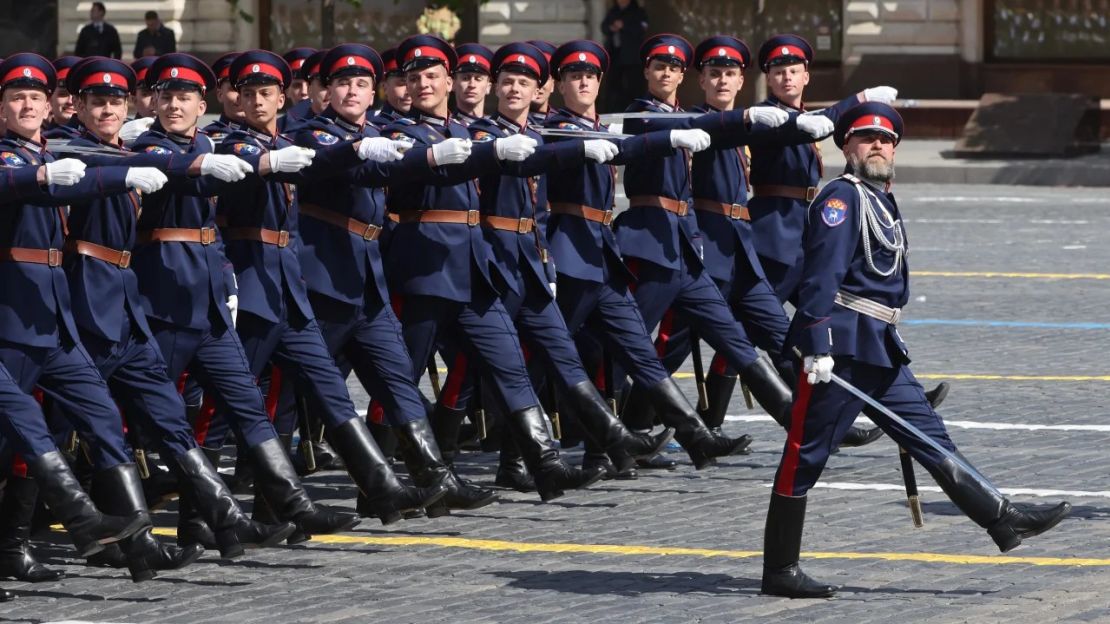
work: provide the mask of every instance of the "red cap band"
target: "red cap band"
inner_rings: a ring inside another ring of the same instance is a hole
[[[15,68],[6,74],[0,82],[6,84],[11,81],[19,79],[24,79],[29,78],[37,80],[46,85],[48,82],[46,74],[36,67],[32,66],[23,66]]]
[[[289,65],[290,65],[291,70],[295,71],[301,68],[307,59],[308,58],[299,58],[301,59],[296,59],[292,61]]]
[[[788,56],[797,57],[801,59],[807,59],[805,52],[799,47],[791,45],[776,46],[768,55],[766,61],[769,62],[777,58]]]
[[[714,58],[728,58],[733,60],[744,66],[743,58],[739,51],[735,48],[724,46],[717,46],[706,52],[701,58],[701,62],[704,63]]]
[[[284,83],[283,74],[278,68],[272,65],[264,63],[254,63],[246,65],[237,77],[237,80],[241,80],[252,74],[265,74],[274,78],[280,83]]]
[[[684,64],[687,60],[680,46],[668,45],[662,45],[654,48],[647,54],[647,59],[650,59],[656,56],[673,56],[680,59]]]
[[[128,91],[129,87],[127,79],[123,75],[112,72],[95,72],[90,75],[81,83],[80,88],[83,89],[95,86],[109,86]]]
[[[850,136],[853,132],[861,130],[878,130],[885,131],[896,137],[897,133],[891,120],[881,115],[864,115],[851,124],[846,136]]]
[[[395,72],[399,70],[399,67],[396,58],[392,58],[384,62],[384,71],[388,73],[389,72]]]
[[[163,69],[158,78],[158,82],[169,80],[176,80],[193,82],[204,88],[205,81],[201,74],[187,67],[172,67]]]
[[[562,59],[559,67],[562,68],[572,64],[585,63],[592,65],[598,68],[602,66],[600,59],[594,54],[590,52],[576,52],[568,55]]]
[[[534,72],[537,77],[542,73],[538,62],[530,56],[523,54],[517,54],[506,57],[502,62],[498,70],[503,70],[508,65],[522,65],[526,66]]]
[[[433,58],[442,61],[445,65],[448,64],[448,57],[443,51],[438,48],[431,46],[420,46],[408,51],[404,58],[405,64],[419,58]]]
[[[348,55],[337,60],[329,70],[329,74],[333,74],[342,69],[350,67],[360,67],[369,71],[371,75],[376,77],[372,63],[367,59],[361,56],[353,55]]]
[[[459,59],[460,65],[466,63],[479,65],[487,70],[490,70],[490,62],[484,56],[473,54],[471,54]]]

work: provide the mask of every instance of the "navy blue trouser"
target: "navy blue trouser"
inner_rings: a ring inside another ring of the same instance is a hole
[[[788,496],[803,496],[817,482],[831,452],[836,448],[863,408],[864,402],[832,382],[809,386],[802,371],[796,390],[789,433],[775,478],[775,492]],[[956,447],[949,437],[943,421],[926,399],[924,390],[907,366],[881,367],[857,362],[851,358],[838,357],[833,371],[848,382],[875,399],[944,447],[954,451]],[[868,415],[895,442],[910,453],[923,467],[932,472],[943,460],[942,455],[877,411]]]
[[[800,256],[794,264],[785,264],[761,255],[758,257],[768,281],[780,302],[795,301],[797,291],[802,277],[803,263]]]
[[[218,448],[222,446],[228,425],[250,449],[277,436],[265,410],[265,403],[237,333],[213,311],[209,316],[208,328],[183,328],[154,319],[148,318],[155,339],[165,359],[169,378],[176,381],[184,371],[214,400],[217,415],[206,428],[206,433],[200,442],[207,447]],[[217,422],[224,422],[227,426],[215,427]]]
[[[424,370],[415,368],[402,337],[402,327],[391,306],[381,300],[375,291],[368,293],[363,306],[353,306],[322,295],[310,292],[310,300],[325,343],[332,356],[343,361],[344,367],[354,372],[371,397],[383,407],[385,421],[391,425],[397,425],[426,419],[426,411],[415,381]]]
[[[45,453],[57,450],[54,437],[48,427],[39,404],[27,393],[23,391],[5,368],[0,364],[0,441],[4,442],[5,449],[2,474],[6,474],[10,459],[10,452],[18,452],[29,458],[37,457]]]
[[[52,347],[33,347],[0,341],[0,362],[21,390],[29,396],[36,386],[41,388],[45,397],[51,400],[89,446],[90,458],[95,469],[104,470],[132,460],[124,440],[121,415],[109,392],[109,388],[85,348],[67,336],[59,336],[59,345]],[[28,438],[32,445],[22,450],[28,457],[37,457],[58,448],[49,433],[47,437],[35,436]],[[12,413],[24,430],[33,431],[24,420],[28,415],[24,410]],[[40,410],[35,417],[43,418]]]

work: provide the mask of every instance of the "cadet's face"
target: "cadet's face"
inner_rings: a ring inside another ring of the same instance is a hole
[[[259,128],[267,127],[276,118],[277,112],[284,104],[285,96],[279,85],[273,84],[265,84],[263,85],[249,85],[241,87],[239,91],[239,102],[247,121]]]
[[[75,97],[62,86],[58,86],[54,92],[50,97],[50,101],[52,120],[57,124],[65,124],[76,112]]]
[[[374,86],[373,79],[368,76],[347,76],[332,80],[328,87],[328,97],[332,107],[347,120],[356,123],[360,123],[364,120],[366,110],[373,105],[374,97]]]
[[[649,91],[656,97],[662,99],[668,99],[675,93],[683,80],[684,74],[682,67],[657,60],[652,60],[644,71],[644,75],[648,82]]]
[[[327,86],[317,77],[312,78],[308,87],[308,93],[313,111],[318,114],[324,111],[327,107],[329,103],[328,92]]]
[[[535,105],[539,108],[546,106],[553,92],[554,86],[554,79],[549,77],[547,81],[542,86],[538,87],[532,100]]]
[[[384,83],[384,97],[391,107],[401,112],[407,112],[411,106],[412,100],[409,95],[408,86],[404,76],[391,75]]]
[[[498,75],[497,90],[497,95],[499,103],[499,109],[508,114],[515,115],[529,109],[538,86],[538,81],[528,75],[509,72],[502,72]]]
[[[856,174],[865,178],[885,183],[893,178],[895,146],[893,137],[883,132],[858,132],[850,136],[843,150],[845,158]]]
[[[418,70],[414,70],[406,73],[406,80],[410,97],[413,105],[424,111],[433,111],[441,106],[445,102],[448,92],[453,88],[453,80],[448,74],[445,67],[439,64]]]
[[[148,117],[155,115],[155,105],[154,101],[155,95],[153,91],[145,88],[138,88],[132,98],[132,103],[135,109],[137,117]]]
[[[565,103],[570,106],[580,108],[592,106],[596,102],[600,85],[600,75],[594,72],[580,71],[566,72],[561,75],[561,80],[557,82],[558,89]]]
[[[234,89],[229,81],[225,81],[220,84],[217,93],[217,98],[221,105],[223,113],[226,117],[235,120],[241,120],[246,118],[240,105],[240,93]]]
[[[49,108],[48,98],[44,90],[25,88],[11,88],[4,90],[0,112],[7,129],[11,130],[27,138],[34,137],[40,130]]]
[[[743,74],[741,69],[736,66],[719,67],[715,66],[705,66],[699,76],[699,84],[705,94],[706,102],[717,108],[723,108],[733,103],[743,85]]]
[[[300,101],[308,98],[308,82],[299,78],[295,78],[286,90],[286,97],[288,101],[295,104]]]
[[[101,139],[110,141],[116,138],[120,128],[125,121],[128,110],[128,100],[125,96],[86,94],[78,98],[77,107],[77,113],[82,122]]]
[[[805,87],[809,83],[810,75],[805,64],[800,63],[796,64],[776,66],[772,67],[767,75],[767,84],[772,93],[777,99],[785,101],[797,100],[801,98]]]
[[[456,75],[453,86],[453,91],[456,97],[456,101],[462,104],[469,109],[481,103],[490,92],[491,88],[490,76],[483,74],[469,72]]]
[[[191,136],[200,117],[206,110],[206,103],[199,92],[190,90],[162,90],[157,93],[156,102],[156,110],[160,124],[169,132]]]

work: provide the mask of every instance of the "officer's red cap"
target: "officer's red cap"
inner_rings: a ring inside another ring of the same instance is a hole
[[[48,92],[52,92],[56,86],[57,78],[54,66],[46,59],[38,54],[30,53],[17,53],[5,59],[0,65],[0,90],[11,87],[26,87],[43,89]]]
[[[893,138],[896,146],[900,141],[904,127],[903,119],[897,111],[888,104],[876,102],[866,102],[857,105],[842,114],[837,121],[834,133],[834,141],[838,148],[842,148],[853,134],[863,132],[877,132],[886,134]]]
[[[699,43],[694,52],[694,66],[700,70],[706,65],[717,66],[738,66],[743,69],[750,64],[751,58],[750,48],[741,40],[731,36],[720,35],[710,37]]]
[[[490,49],[483,45],[475,43],[466,43],[454,47],[458,58],[458,64],[455,70],[455,74],[462,73],[477,73],[490,75],[494,54]]]
[[[533,45],[543,53],[549,64],[553,55],[557,49],[557,46],[547,41],[541,40],[528,40],[526,43]]]
[[[217,77],[217,84],[230,80],[230,68],[231,64],[240,54],[240,52],[231,52],[221,56],[215,60],[211,66],[212,71]]]
[[[288,63],[292,72],[297,72],[308,58],[318,51],[314,48],[308,47],[298,47],[289,50],[282,55],[284,60]]]
[[[83,57],[69,55],[56,58],[52,63],[57,75],[57,81],[63,83],[71,68],[83,60]]]
[[[813,60],[814,53],[811,45],[803,38],[797,35],[789,34],[779,34],[771,37],[761,45],[758,57],[760,67],[764,73],[768,72],[771,66],[780,65],[790,65],[802,63],[807,64]]]
[[[243,53],[234,60],[230,67],[230,78],[237,90],[243,86],[255,84],[277,84],[283,88],[291,82],[291,71],[288,64],[282,57],[272,52],[264,50],[252,50]]]
[[[552,74],[559,80],[563,73],[579,71],[592,72],[602,74],[608,70],[609,64],[609,56],[605,49],[594,41],[586,40],[576,40],[562,44],[552,54],[550,65]]]
[[[209,67],[197,58],[185,53],[172,53],[161,56],[157,59],[147,72],[145,82],[147,88],[162,90],[195,90],[203,93],[216,86],[217,82],[216,76]]]
[[[450,45],[443,40],[432,35],[415,35],[407,38],[397,47],[397,54],[402,71],[407,72],[421,69],[438,64],[445,66],[449,73],[453,72],[458,63],[455,51]]]
[[[157,56],[145,56],[133,61],[130,66],[135,73],[137,84],[145,87],[145,81],[148,70],[158,58]]]
[[[404,73],[400,68],[398,64],[396,48],[390,48],[381,52],[381,57],[383,64],[385,78],[393,75],[400,76]]]
[[[136,83],[136,76],[131,67],[119,60],[102,57],[88,57],[71,69],[66,79],[66,87],[69,92],[75,94],[86,93],[104,95],[125,96],[134,91]]]
[[[368,46],[360,44],[342,44],[328,51],[320,62],[319,76],[322,82],[327,83],[333,79],[345,76],[369,76],[376,81],[384,72],[382,61],[377,52]]]
[[[328,49],[317,51],[305,59],[299,69],[295,72],[295,76],[301,80],[310,81],[315,77],[320,74],[322,60],[328,54]]]
[[[530,44],[522,42],[516,42],[501,46],[494,55],[493,64],[493,73],[497,74],[504,71],[526,74],[536,79],[541,84],[546,83],[549,77],[549,66],[547,60],[542,51]]]
[[[653,60],[658,60],[687,69],[691,63],[694,51],[688,41],[679,35],[669,34],[660,34],[649,38],[642,45],[640,49],[640,56],[645,67]]]

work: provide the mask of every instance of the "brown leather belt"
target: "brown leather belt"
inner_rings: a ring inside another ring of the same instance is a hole
[[[687,202],[661,196],[640,195],[629,197],[630,207],[657,207],[682,217],[688,215],[689,206]]]
[[[158,228],[148,231],[137,233],[137,242],[141,244],[152,242],[172,242],[197,243],[208,246],[216,242],[216,228],[205,227],[200,229],[186,228]]]
[[[723,215],[731,219],[747,221],[751,220],[750,213],[747,207],[736,204],[722,203],[706,199],[694,199],[693,206],[694,210],[716,214]]]
[[[761,197],[782,197],[812,202],[816,196],[818,191],[817,187],[798,187],[782,185],[757,185],[753,187],[754,195]]]
[[[56,267],[61,266],[63,257],[62,250],[53,248],[49,249],[19,248],[0,248],[0,262],[17,262],[46,265],[52,267]]]
[[[383,229],[379,226],[363,222],[343,215],[315,204],[301,204],[300,209],[301,213],[334,226],[345,229],[350,233],[360,237],[367,241],[372,241],[378,239]]]
[[[577,216],[586,220],[603,224],[607,226],[611,224],[613,217],[613,210],[601,210],[584,205],[561,202],[552,202],[550,205],[550,213]]]
[[[225,238],[229,240],[248,240],[260,242],[282,248],[287,247],[289,243],[289,232],[284,230],[277,231],[261,228],[235,227],[237,228],[228,228],[224,233]]]
[[[519,234],[524,234],[531,233],[534,229],[534,220],[530,218],[513,218],[485,215],[480,216],[481,225],[496,230],[515,232]]]
[[[460,211],[448,210],[410,210],[397,213],[397,223],[437,223],[462,224],[473,227],[479,225],[481,218],[479,211],[475,210]]]
[[[125,269],[129,268],[131,259],[131,252],[117,250],[86,241],[78,240],[72,240],[67,242],[65,249],[67,253],[75,253],[94,258],[115,266],[121,269]]]

